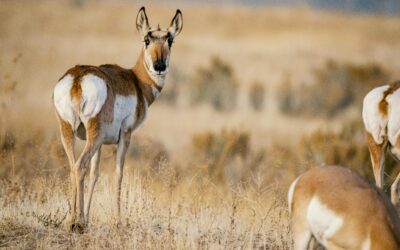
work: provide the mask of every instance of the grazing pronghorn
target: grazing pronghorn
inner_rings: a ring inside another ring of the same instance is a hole
[[[367,134],[368,144],[375,180],[378,187],[382,188],[383,184],[384,170],[385,155],[387,147],[398,162],[400,158],[400,88],[400,81],[397,81],[389,85],[386,85],[375,88],[368,93],[365,97],[363,103],[362,115],[364,124]],[[391,200],[393,204],[397,204],[399,202],[398,187],[398,183],[400,179],[400,173],[391,186]]]
[[[400,221],[394,207],[381,189],[368,183],[360,176],[343,167],[333,166],[323,166],[313,168],[300,176],[291,184],[288,194],[288,200],[294,243],[294,249],[308,249],[312,236],[327,249],[380,249],[385,250],[400,249]]]
[[[82,231],[89,218],[89,213],[93,190],[99,174],[99,163],[102,144],[117,144],[116,163],[116,178],[117,182],[116,199],[117,216],[120,217],[120,196],[125,154],[130,143],[131,133],[144,121],[148,108],[160,93],[164,85],[164,81],[168,70],[171,48],[174,38],[180,33],[183,24],[182,13],[178,9],[168,29],[152,29],[149,24],[144,7],[139,10],[136,20],[136,26],[143,40],[144,45],[136,64],[131,70],[108,64],[99,66],[78,65],[68,70],[55,86],[53,97],[61,132],[61,139],[71,167],[72,207],[71,217],[72,222],[71,229]],[[90,161],[90,170],[89,196],[84,211],[84,178]],[[74,154],[74,146],[75,136],[86,141],[86,145],[76,161]]]

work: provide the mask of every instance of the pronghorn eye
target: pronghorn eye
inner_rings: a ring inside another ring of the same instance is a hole
[[[144,40],[146,46],[148,46],[150,43],[149,37],[148,39],[147,36]]]
[[[171,46],[173,42],[173,38],[171,35],[168,39],[168,45]]]

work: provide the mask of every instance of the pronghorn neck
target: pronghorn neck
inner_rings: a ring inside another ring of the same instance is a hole
[[[133,71],[142,85],[144,86],[142,87],[150,87],[154,96],[154,99],[158,97],[164,85],[165,81],[165,76],[167,75],[159,75],[153,74],[151,73],[144,57],[144,48],[141,52],[141,53],[135,66],[133,67]]]

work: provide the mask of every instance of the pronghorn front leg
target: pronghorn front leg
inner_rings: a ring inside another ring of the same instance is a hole
[[[372,164],[374,176],[376,183],[377,186],[381,188],[383,187],[384,168],[385,156],[385,152],[387,147],[387,143],[385,141],[380,144],[376,143],[372,135],[368,132],[367,133],[368,146],[369,150]]]
[[[88,224],[89,218],[89,212],[91,205],[92,198],[94,187],[98,179],[99,175],[99,167],[101,152],[101,146],[93,156],[90,162],[91,165],[90,170],[90,174],[89,195],[87,202],[86,201],[85,212],[86,224]]]
[[[116,203],[117,215],[118,223],[120,220],[120,203],[121,189],[121,185],[122,181],[124,164],[125,160],[125,156],[130,143],[131,135],[131,130],[126,131],[124,132],[121,128],[121,131],[117,149],[116,158]]]

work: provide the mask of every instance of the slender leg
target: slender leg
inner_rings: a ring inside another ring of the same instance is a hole
[[[297,250],[305,250],[309,249],[310,244],[312,237],[311,231],[309,229],[306,221],[305,218],[301,218],[298,220],[294,221],[294,223],[292,223],[293,236],[294,244],[294,249]]]
[[[377,144],[370,133],[367,132],[368,147],[369,149],[375,179],[376,183],[377,186],[381,188],[383,187],[384,167],[385,158],[386,142],[380,143],[382,144]]]
[[[90,170],[90,174],[89,195],[88,199],[85,205],[85,212],[86,224],[88,224],[89,220],[89,212],[91,205],[92,198],[94,187],[98,179],[99,175],[99,167],[101,152],[101,146],[93,156],[90,162],[91,165]]]
[[[117,217],[119,221],[120,219],[120,204],[121,186],[123,174],[123,170],[127,148],[129,147],[131,135],[131,130],[124,132],[121,129],[121,133],[117,149],[116,160],[116,197]]]
[[[397,206],[399,202],[398,186],[400,179],[400,173],[399,173],[396,178],[391,187],[391,200],[394,205]],[[397,161],[398,163],[400,160],[400,137],[397,141],[396,146],[395,146],[391,149],[391,153],[392,153],[394,157]]]
[[[400,173],[399,173],[396,178],[391,187],[391,199],[392,203],[396,206],[399,202],[398,185],[398,184],[400,180]]]
[[[80,156],[74,166],[74,171],[76,184],[77,194],[76,204],[77,210],[77,219],[76,223],[71,226],[73,231],[83,232],[84,224],[85,221],[84,216],[84,179],[88,165],[90,160],[99,149],[102,145],[103,137],[102,133],[100,133],[100,125],[94,117],[93,119],[89,120],[86,132],[86,136],[87,140],[86,144]]]
[[[72,126],[70,124],[63,120],[58,116],[59,120],[62,144],[67,155],[69,161],[70,167],[70,178],[71,184],[70,182],[71,190],[71,206],[72,208],[70,221],[72,222],[75,220],[76,214],[76,192],[77,192],[75,184],[75,176],[73,171],[73,167],[75,162],[74,148],[75,144],[74,132],[73,134]]]

